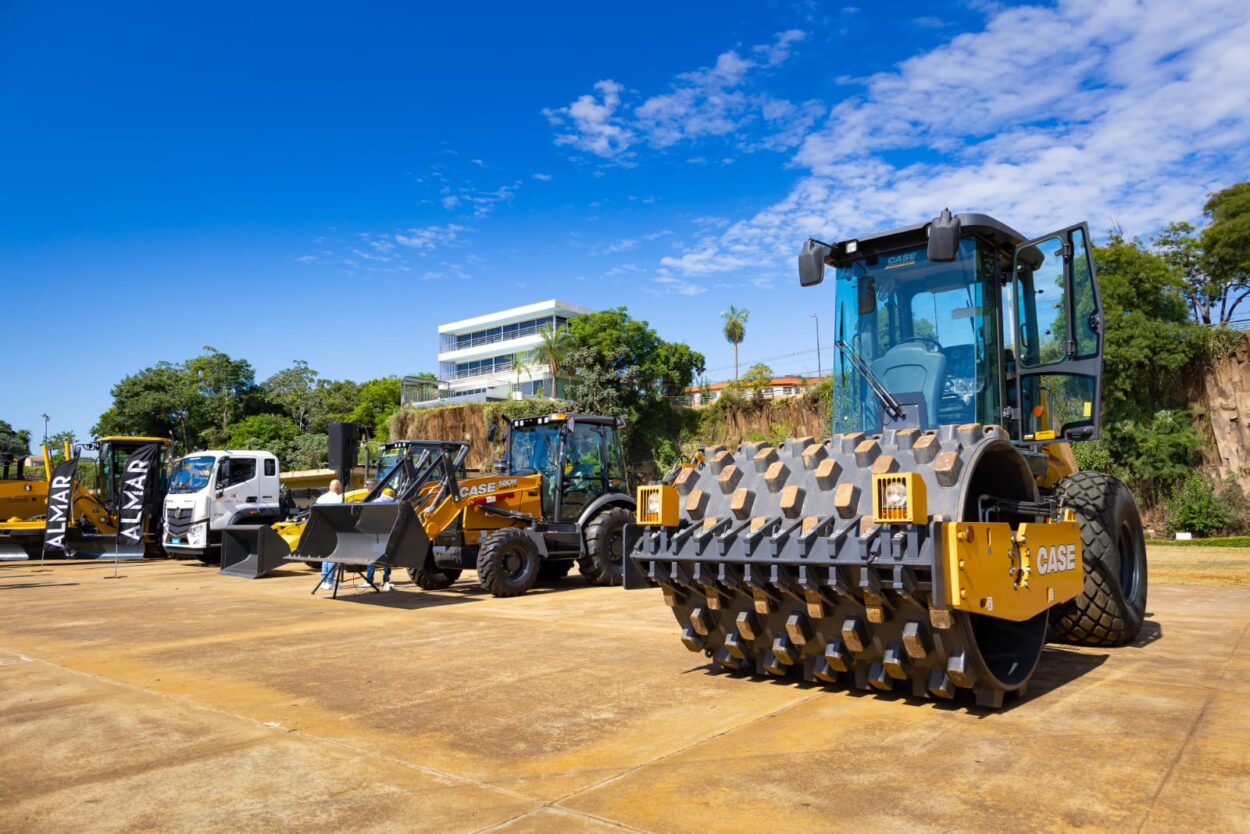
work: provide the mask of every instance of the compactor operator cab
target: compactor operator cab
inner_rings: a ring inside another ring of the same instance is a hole
[[[521,418],[511,422],[504,462],[508,473],[516,475],[535,473],[543,475],[542,509],[545,518],[560,522],[577,522],[587,508],[606,493],[627,493],[624,461],[618,433],[621,424],[616,418],[596,415],[553,414],[541,417]]]
[[[1100,329],[1101,315],[1087,227],[1082,223],[1031,241],[1001,222],[982,214],[951,215],[948,211],[928,223],[829,244],[809,239],[799,259],[801,283],[806,286],[822,282],[827,265],[835,270],[835,361],[833,432],[878,433],[884,429],[978,423],[1003,425],[1014,440],[1025,445],[1098,437],[1102,345]]]

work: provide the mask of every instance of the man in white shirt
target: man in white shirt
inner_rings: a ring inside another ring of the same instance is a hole
[[[341,482],[337,479],[333,479],[330,483],[327,491],[316,499],[315,504],[343,504],[343,490]],[[333,590],[335,564],[327,561],[322,563],[321,573],[322,581],[321,589],[326,590]]]

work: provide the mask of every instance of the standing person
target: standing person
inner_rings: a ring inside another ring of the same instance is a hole
[[[384,487],[381,493],[371,503],[395,503],[394,490],[390,486]],[[394,590],[394,586],[391,582],[391,565],[385,564],[383,567],[383,585],[381,590],[386,591]],[[366,582],[372,586],[375,572],[375,564],[369,564],[366,570]]]
[[[315,504],[343,504],[343,490],[341,482],[337,479],[333,479],[330,483],[327,491],[316,499]],[[322,580],[321,589],[326,590],[334,590],[334,573],[336,564],[325,560],[322,564],[321,576]]]

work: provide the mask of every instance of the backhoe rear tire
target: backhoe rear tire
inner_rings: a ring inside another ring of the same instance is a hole
[[[423,590],[441,590],[449,587],[461,576],[461,570],[455,569],[448,569],[428,570],[421,568],[409,568],[408,572],[413,583]]]
[[[613,507],[600,512],[585,527],[586,554],[578,559],[579,570],[590,584],[598,586],[622,585],[623,580],[624,558],[623,528],[634,520],[634,513],[622,507]]]
[[[1075,598],[1052,609],[1049,621],[1055,637],[1064,642],[1093,646],[1120,646],[1131,642],[1138,637],[1144,620],[1147,596],[1147,570],[1144,534],[1136,504],[1129,489],[1115,477],[1101,472],[1078,472],[1062,480],[1055,491],[1058,507],[1075,511],[1081,531],[1085,583],[1082,593]]]
[[[541,559],[533,542],[524,530],[516,528],[503,528],[494,532],[480,545],[476,562],[479,581],[484,588],[496,597],[509,597],[522,595],[532,588],[538,578]]]

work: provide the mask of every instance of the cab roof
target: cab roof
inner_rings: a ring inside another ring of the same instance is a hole
[[[832,245],[832,250],[826,262],[832,265],[843,265],[861,257],[905,247],[921,245],[927,241],[929,221],[876,232],[861,236],[851,236]],[[972,235],[984,238],[999,246],[1014,247],[1029,240],[1018,231],[987,214],[979,213],[962,213],[955,216],[960,220],[960,236]],[[851,252],[847,252],[847,243],[858,244]]]
[[[536,425],[570,422],[603,425],[621,428],[624,423],[619,417],[576,413],[554,412],[546,415],[518,418],[511,420],[511,426],[516,427],[526,427]]]
[[[165,446],[172,446],[172,440],[168,438],[143,436],[107,436],[96,438],[96,442],[126,442],[149,443],[158,443]]]

